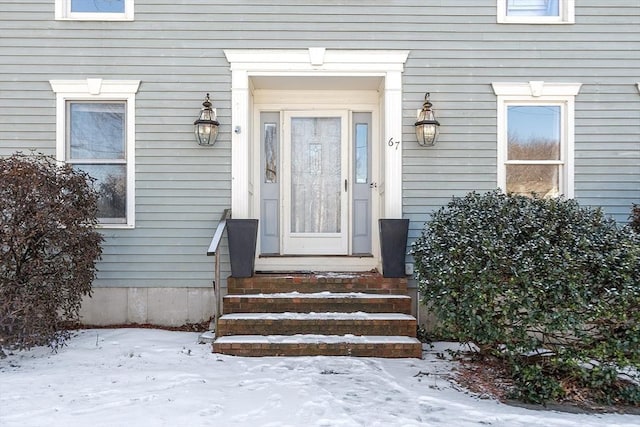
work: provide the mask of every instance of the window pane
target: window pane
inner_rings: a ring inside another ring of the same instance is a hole
[[[507,0],[507,15],[512,16],[559,16],[559,0]]]
[[[265,183],[277,183],[278,166],[277,162],[278,156],[278,151],[277,128],[275,123],[264,123],[264,139],[265,161]]]
[[[506,168],[507,193],[526,195],[533,193],[543,197],[556,197],[560,195],[559,186],[559,165],[507,165]]]
[[[71,12],[98,13],[125,13],[125,0],[71,0]]]
[[[355,130],[356,134],[355,161],[356,183],[360,184],[368,182],[368,123],[358,123]]]
[[[553,106],[535,105],[537,106],[508,106],[507,111],[507,121],[508,139],[507,156],[508,160],[560,160],[561,128],[561,106]]]
[[[97,180],[94,185],[99,194],[98,207],[98,216],[101,223],[126,223],[126,165],[122,164],[113,165],[97,164],[74,164],[75,167],[84,171]]]
[[[126,126],[125,103],[106,103],[70,102],[68,106],[69,133],[70,159],[125,159],[125,132]]]

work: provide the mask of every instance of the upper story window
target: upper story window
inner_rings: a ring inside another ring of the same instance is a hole
[[[559,24],[575,23],[575,0],[497,0],[497,23]]]
[[[107,21],[109,20],[122,21],[134,20],[134,0],[55,0],[55,18],[58,20],[94,20]]]
[[[57,96],[57,159],[69,163],[86,172],[96,180],[94,184],[99,194],[98,207],[99,222],[106,227],[133,227],[135,211],[135,95],[139,86],[139,81],[104,81],[100,79],[88,79],[86,80],[56,80],[49,82]]]
[[[571,198],[574,192],[574,100],[580,88],[579,83],[545,83],[540,81],[525,83],[493,83],[494,92],[498,95],[497,118],[498,160],[497,179],[498,187],[511,194],[529,195],[535,193],[542,197],[556,197],[562,195]]]

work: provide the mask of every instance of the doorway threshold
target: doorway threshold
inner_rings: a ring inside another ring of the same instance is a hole
[[[330,255],[299,255],[261,254],[256,258],[255,267],[255,271],[369,271],[381,267],[379,259],[375,254]]]
[[[362,254],[340,255],[311,255],[305,254],[293,255],[271,254],[261,254],[257,257],[262,258],[373,258],[374,255],[370,253],[366,253]]]

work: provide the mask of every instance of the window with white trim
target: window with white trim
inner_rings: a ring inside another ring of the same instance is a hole
[[[571,198],[574,192],[574,100],[580,89],[580,83],[547,83],[540,81],[534,81],[527,83],[492,83],[497,99],[497,185],[508,194],[530,195],[534,193],[542,197],[556,197],[562,195]]]
[[[575,0],[497,0],[497,23],[551,24],[570,24],[575,23]]]
[[[130,21],[134,19],[134,0],[55,0],[55,20],[86,20],[109,21]]]
[[[75,167],[86,172],[95,179],[94,185],[99,194],[98,207],[99,222],[105,227],[120,228],[133,228],[135,221],[135,98],[140,81],[114,81],[98,79],[85,80],[51,80],[50,84],[57,97],[56,154],[58,160],[71,164]]]

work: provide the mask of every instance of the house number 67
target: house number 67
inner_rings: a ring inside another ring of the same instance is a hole
[[[393,137],[391,137],[388,142],[388,146],[393,147],[395,144],[395,149],[397,150],[400,143],[400,141],[395,141],[394,142]]]

